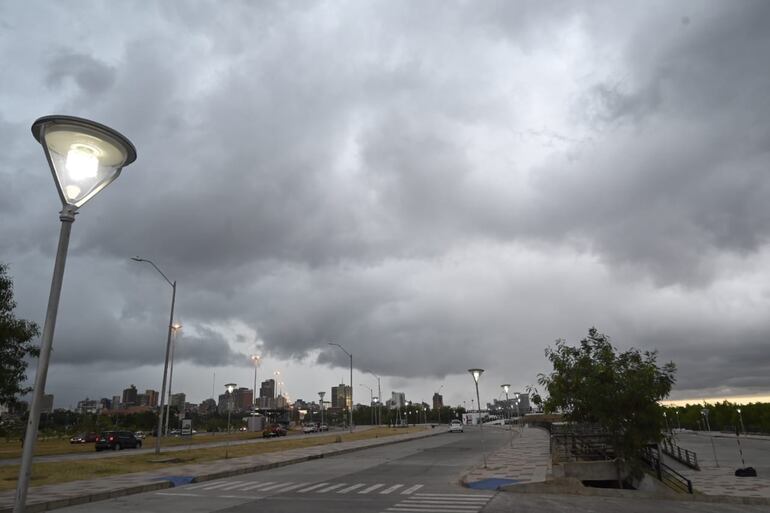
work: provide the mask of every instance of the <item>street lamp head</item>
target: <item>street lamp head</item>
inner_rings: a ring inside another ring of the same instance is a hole
[[[237,386],[235,383],[229,383],[224,385],[228,393],[232,393],[233,391]]]
[[[175,332],[183,327],[182,326],[182,325],[178,323],[176,323],[171,326],[172,328]]]
[[[261,357],[262,356],[254,354],[250,356],[250,358],[255,364],[259,364]]]
[[[131,260],[138,262],[143,262],[146,260],[139,257],[131,257]]]
[[[739,408],[737,408],[737,412],[740,414],[741,413],[741,409]]]
[[[506,394],[508,394],[510,386],[512,386],[509,384],[503,384],[501,386]]]
[[[468,372],[471,373],[476,383],[478,384],[479,379],[481,375],[484,371],[484,369],[474,368],[472,369],[468,369]]]
[[[136,151],[131,141],[115,130],[95,122],[77,117],[55,115],[38,118],[31,127],[33,136],[43,147],[57,187],[63,206],[80,207],[118,177],[122,169],[136,160]]]

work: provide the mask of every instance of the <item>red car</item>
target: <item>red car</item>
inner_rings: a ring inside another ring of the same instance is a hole
[[[92,443],[97,441],[98,437],[97,433],[93,432],[88,433],[81,433],[74,436],[70,438],[70,444],[83,443]]]
[[[274,424],[269,426],[264,429],[262,434],[264,439],[265,438],[283,436],[287,436],[287,430],[278,424]]]

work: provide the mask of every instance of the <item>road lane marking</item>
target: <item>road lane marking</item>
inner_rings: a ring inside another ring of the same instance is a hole
[[[386,511],[397,512],[406,512],[439,513],[447,513],[448,510],[443,507],[443,506],[439,509],[428,508],[424,508],[404,507],[394,506],[386,509]],[[467,508],[465,509],[451,510],[452,512],[461,513],[477,513],[481,508],[473,508],[469,509]]]
[[[404,486],[403,484],[396,484],[386,489],[381,491],[380,494],[389,494],[394,491]]]
[[[290,482],[282,482],[276,484],[264,487],[259,490],[261,492],[268,491],[283,487],[283,486],[287,485],[291,485],[294,483]]]
[[[304,482],[304,483],[295,484],[281,488],[275,490],[276,492],[281,493],[305,486],[307,486],[309,483]]]
[[[319,490],[318,489],[316,493],[326,493],[341,487],[346,486],[346,483],[341,483],[333,485]]]
[[[277,483],[275,482],[260,482],[262,483],[257,483],[246,486],[242,489],[242,491],[246,491],[260,488],[264,486],[268,486]]]
[[[330,483],[320,483],[300,490],[299,489],[297,493],[304,493],[320,488],[329,484]]]
[[[201,488],[203,490],[211,490],[219,488],[222,488],[236,483],[240,483],[242,484],[245,482],[241,481],[227,481],[220,483],[212,485],[211,485]]]
[[[238,481],[240,482],[231,483],[231,485],[222,487],[217,491],[226,491],[242,487],[242,486],[246,486],[249,484],[246,482],[242,482]]]
[[[344,494],[362,487],[365,486],[365,483],[359,483],[340,490],[339,489],[336,493],[340,494]]]
[[[376,484],[374,485],[369,487],[363,490],[358,492],[360,494],[366,494],[377,489],[382,487],[386,485],[384,484]]]
[[[161,492],[156,492],[156,495],[177,496],[197,497],[201,497],[203,496],[199,494],[189,493],[181,493]]]
[[[423,487],[423,485],[421,484],[417,484],[401,492],[401,495],[409,495],[416,491],[417,490]]]

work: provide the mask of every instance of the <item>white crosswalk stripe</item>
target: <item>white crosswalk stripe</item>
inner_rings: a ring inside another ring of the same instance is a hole
[[[315,490],[324,486],[329,485],[329,483],[320,483],[300,490],[299,489],[297,493],[306,493]]]
[[[326,493],[333,490],[346,486],[346,483],[338,483],[319,490],[318,489],[316,493]]]
[[[398,489],[404,486],[403,484],[396,484],[378,493],[385,495],[385,494],[389,494]]]
[[[401,495],[409,495],[416,491],[417,490],[423,487],[423,485],[421,484],[417,484],[401,492]]]
[[[247,486],[245,486],[240,490],[244,491],[253,490],[261,488],[267,486],[269,486],[277,483],[272,481],[270,482],[255,483]]]
[[[382,483],[380,484],[376,484],[358,492],[360,494],[367,494],[372,491],[376,490],[386,485]]]
[[[203,490],[210,490],[227,487],[236,483],[244,483],[241,481],[228,481],[224,482],[215,484],[210,484],[209,482],[209,485],[201,488]]]
[[[341,494],[345,494],[349,492],[365,486],[365,483],[359,483],[349,487],[339,490],[335,493]]]
[[[417,493],[386,509],[383,511],[391,513],[478,513],[494,495],[454,494],[445,494]]]
[[[295,484],[287,486],[286,487],[275,490],[278,493],[282,493],[309,485],[309,483],[305,482],[303,483]]]

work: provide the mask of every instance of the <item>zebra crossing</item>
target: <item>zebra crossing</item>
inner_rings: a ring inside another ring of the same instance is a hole
[[[444,513],[448,512],[457,513],[478,513],[492,498],[494,494],[459,494],[417,493],[402,500],[398,503],[383,510],[382,513]]]
[[[269,481],[260,482],[234,480],[210,481],[188,485],[181,488],[179,492],[156,492],[160,495],[181,495],[190,496],[237,492],[239,493],[248,492],[259,495],[269,491],[271,495],[289,492],[296,494],[361,495],[368,494],[382,496],[392,495],[407,496],[411,495],[423,488],[424,484],[384,483],[312,482]]]

